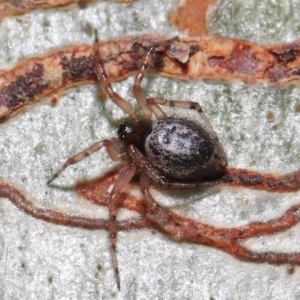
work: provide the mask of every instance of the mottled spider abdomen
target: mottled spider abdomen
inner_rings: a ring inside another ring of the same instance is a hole
[[[191,179],[208,178],[216,176],[224,172],[227,165],[227,159],[222,146],[216,137],[212,136],[204,127],[197,123],[183,118],[169,117],[156,120],[153,124],[151,133],[147,136],[145,146],[145,151],[148,158],[153,165],[167,176],[171,178],[182,179],[180,180]]]

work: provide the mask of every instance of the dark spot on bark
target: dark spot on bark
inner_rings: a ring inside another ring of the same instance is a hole
[[[237,72],[237,73],[250,75],[254,74],[256,70],[259,65],[259,59],[255,55],[252,50],[250,46],[245,45],[241,46],[242,45],[236,45],[232,51],[227,59],[223,59],[222,57],[215,57],[214,59],[210,58],[209,64],[212,64],[213,67],[217,65],[222,68],[227,69],[231,73]]]
[[[249,181],[248,180],[248,177],[244,174],[240,174],[238,177],[240,181],[245,182]]]
[[[209,66],[212,67],[218,66],[219,64],[225,60],[225,57],[223,56],[212,56],[207,59],[208,63]]]
[[[4,107],[8,107],[8,105],[3,95],[0,94],[0,107],[3,106]]]
[[[223,239],[228,240],[230,239],[226,233],[220,233],[219,236],[220,237]]]
[[[92,55],[87,57],[87,56],[76,58],[73,54],[70,60],[65,57],[61,59],[60,63],[63,69],[62,77],[63,79],[63,83],[70,81],[74,82],[78,81],[87,80],[94,80],[95,78],[94,67],[94,58]]]
[[[294,49],[290,49],[282,53],[278,53],[271,51],[271,54],[275,56],[278,63],[286,63],[291,62],[295,60],[297,55],[299,54],[299,51]]]
[[[190,57],[200,50],[200,48],[198,44],[194,44],[196,45],[191,45],[190,50]]]
[[[134,43],[131,49],[128,53],[131,59],[127,62],[124,62],[124,68],[126,67],[127,70],[137,70],[140,68],[144,61],[145,57],[147,54],[149,50],[152,45],[145,47],[137,42],[135,43]],[[152,53],[152,58],[151,58],[149,63],[149,67],[153,67],[156,69],[160,69],[164,67],[165,65],[164,58],[165,56],[164,51],[158,50],[160,51],[155,51],[155,47]]]
[[[288,265],[287,268],[287,272],[289,275],[293,275],[295,272],[295,266],[291,265]]]
[[[78,3],[79,7],[82,8],[86,8],[87,7],[89,3],[91,3],[92,0],[79,0]]]
[[[129,60],[123,60],[120,62],[120,66],[123,68],[121,69],[135,71],[139,69],[142,65],[144,61],[145,56],[147,52],[146,51],[140,44],[134,44],[130,51],[129,50],[128,54],[130,58]]]
[[[41,94],[43,90],[45,90],[48,86],[48,82],[43,78],[44,74],[44,68],[42,64],[35,64],[32,70],[28,72],[23,75],[17,77],[15,81],[12,82],[1,90],[0,91],[0,95],[1,103],[5,101],[6,106],[11,109],[21,106],[25,103],[32,100],[37,96]]]
[[[287,71],[281,65],[277,63],[274,64],[274,65],[266,70],[267,77],[269,78],[271,82],[275,82],[282,78],[288,77],[289,75]]]
[[[251,185],[255,185],[263,183],[263,177],[260,175],[257,174],[249,177],[249,182]]]
[[[176,61],[175,63],[177,66],[178,67],[181,69],[182,74],[187,75],[189,71],[189,64],[187,63],[183,63],[179,61]]]
[[[278,186],[283,185],[283,182],[273,179],[269,179],[267,182],[268,186],[270,187],[274,187]]]
[[[138,43],[134,43],[130,51],[131,53],[144,52],[142,53],[146,54],[146,50],[145,49],[142,45]]]
[[[300,76],[300,69],[295,69],[297,70],[293,70],[291,74],[293,76]]]
[[[152,64],[154,68],[158,69],[162,69],[165,65],[164,59],[164,55],[159,52],[155,52],[157,53],[154,53],[152,60]]]
[[[237,234],[239,237],[240,238],[244,236],[245,235],[245,231],[241,230],[239,230]]]
[[[241,182],[252,185],[257,185],[263,183],[263,178],[262,176],[257,174],[253,175],[247,176],[247,174],[239,174],[238,178]]]
[[[10,5],[20,9],[24,8],[23,7],[23,1],[21,0],[10,0],[9,3]]]

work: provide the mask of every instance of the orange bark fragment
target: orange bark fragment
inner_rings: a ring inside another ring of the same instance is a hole
[[[191,36],[197,36],[206,35],[208,32],[207,24],[207,20],[210,8],[216,3],[216,0],[207,0],[203,1],[199,0],[184,0],[186,1],[181,1],[175,14],[169,14],[169,21],[175,25],[180,31],[185,31]]]

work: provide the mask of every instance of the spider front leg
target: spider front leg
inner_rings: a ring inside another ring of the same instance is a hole
[[[115,161],[119,161],[121,156],[116,146],[112,141],[105,139],[105,140],[98,142],[97,142],[88,148],[76,154],[68,159],[62,166],[51,178],[47,183],[48,184],[49,184],[56,178],[69,166],[78,162],[104,147],[105,147],[107,152],[112,160]]]
[[[142,112],[143,112],[144,118],[149,119],[151,118],[152,112],[147,103],[147,101],[144,93],[142,89],[141,88],[141,83],[144,77],[146,69],[148,68],[150,59],[151,59],[154,49],[152,46],[148,51],[142,66],[137,74],[136,74],[134,82],[133,91],[135,97]]]
[[[113,89],[109,81],[108,80],[106,72],[104,66],[104,62],[99,52],[99,42],[98,37],[97,30],[95,30],[95,40],[93,49],[94,53],[94,63],[95,67],[94,71],[97,78],[102,85],[104,89],[107,93],[112,101],[126,113],[132,118],[136,118],[135,114],[135,110],[131,104],[116,93]]]
[[[117,197],[121,191],[132,178],[135,173],[135,167],[131,165],[125,167],[120,173],[117,178],[112,190],[109,196],[109,205],[108,203],[109,217],[108,226],[112,257],[113,266],[115,271],[115,275],[118,288],[120,290],[120,280],[117,260],[116,251],[117,219],[116,221],[117,205]],[[112,141],[108,140],[104,140],[94,144],[90,147],[75,155],[68,159],[63,165],[53,176],[48,182],[50,183],[65,169],[70,165],[78,162],[97,151],[104,147],[105,147],[108,153],[112,160],[116,161],[120,161],[122,156],[116,146]],[[114,139],[115,143],[119,143],[117,139]]]

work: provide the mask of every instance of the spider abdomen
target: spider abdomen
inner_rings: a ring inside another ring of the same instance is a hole
[[[168,177],[185,180],[207,178],[215,176],[223,172],[227,165],[227,160],[223,149],[218,139],[211,135],[206,129],[196,122],[182,118],[168,117],[169,118],[159,119],[153,123],[152,129],[151,133],[147,136],[145,144],[145,152],[151,163],[158,169]]]

